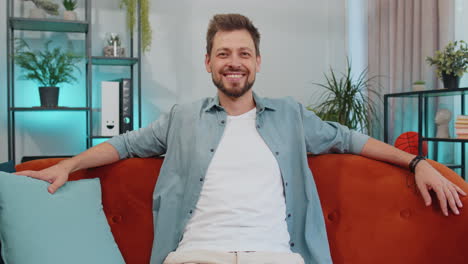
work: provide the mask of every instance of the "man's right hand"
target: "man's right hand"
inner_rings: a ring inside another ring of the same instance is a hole
[[[62,186],[68,181],[70,171],[67,167],[60,163],[52,166],[48,168],[38,171],[27,170],[14,173],[13,174],[26,176],[30,177],[49,182],[52,185],[49,185],[48,190],[49,193],[53,194]]]
[[[55,192],[68,181],[69,174],[77,170],[100,166],[112,163],[117,161],[120,159],[118,151],[110,144],[106,142],[104,142],[87,150],[72,158],[63,160],[55,165],[40,171],[21,171],[14,174],[27,176],[46,181],[52,184],[48,187],[48,191],[52,194]]]

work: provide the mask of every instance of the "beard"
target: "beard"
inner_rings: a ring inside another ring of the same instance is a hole
[[[254,84],[255,80],[255,79],[250,82],[249,83],[248,78],[247,76],[246,80],[243,85],[243,87],[240,83],[238,87],[234,87],[229,89],[224,86],[222,79],[222,77],[218,80],[214,79],[214,74],[212,74],[212,80],[214,84],[218,89],[220,91],[227,96],[234,98],[238,98],[242,96],[252,88]]]

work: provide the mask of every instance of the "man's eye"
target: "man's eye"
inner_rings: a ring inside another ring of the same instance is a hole
[[[244,52],[240,54],[245,57],[249,57],[250,55],[251,54],[247,52]]]
[[[227,53],[218,53],[218,56],[222,57],[226,57],[227,55]]]

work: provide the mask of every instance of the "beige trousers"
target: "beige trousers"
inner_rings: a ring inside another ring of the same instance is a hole
[[[304,260],[299,254],[295,253],[264,252],[225,252],[201,250],[195,250],[191,251],[171,252],[162,264],[304,264]]]

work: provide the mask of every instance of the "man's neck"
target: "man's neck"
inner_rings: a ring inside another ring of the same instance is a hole
[[[220,104],[226,111],[228,115],[235,116],[243,114],[249,111],[255,107],[255,102],[253,96],[252,90],[251,90],[247,92],[242,96],[237,98],[231,97],[228,96],[223,93],[218,91],[218,95]]]

